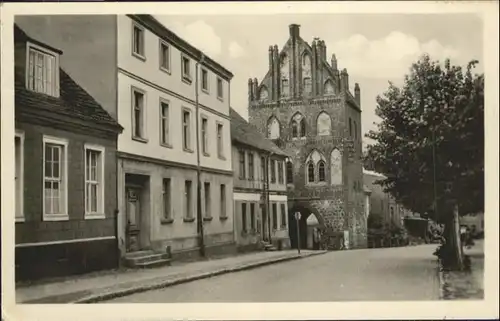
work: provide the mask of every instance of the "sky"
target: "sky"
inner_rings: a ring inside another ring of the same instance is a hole
[[[277,45],[281,49],[289,37],[289,25],[293,23],[300,25],[300,36],[310,44],[315,36],[326,42],[328,62],[333,53],[337,57],[339,69],[348,68],[351,93],[356,82],[361,86],[362,130],[364,134],[375,128],[379,118],[375,115],[376,97],[383,94],[388,87],[389,81],[400,85],[412,62],[416,61],[423,53],[427,53],[435,60],[451,59],[452,64],[466,65],[468,61],[475,59],[481,61],[476,71],[483,72],[483,27],[481,17],[474,14],[309,14],[283,14],[281,15],[240,15],[198,16],[156,15],[155,17],[167,27],[231,71],[234,75],[231,84],[231,106],[247,119],[248,78],[257,78],[260,82],[266,73],[268,66],[268,49],[270,45]],[[364,145],[370,142],[365,137]]]

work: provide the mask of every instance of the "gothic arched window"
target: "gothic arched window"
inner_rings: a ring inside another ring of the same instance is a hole
[[[308,95],[312,93],[312,85],[311,78],[307,77],[305,78],[303,78],[303,92]]]
[[[326,180],[325,165],[324,161],[319,161],[318,166],[318,181],[321,182],[325,182]]]
[[[314,165],[312,161],[308,163],[307,170],[308,175],[307,176],[308,178],[308,182],[311,183],[315,181],[315,174]]]
[[[278,120],[274,116],[270,118],[268,122],[268,138],[271,139],[276,139],[280,137],[280,125]]]
[[[290,72],[289,71],[289,60],[286,54],[282,54],[280,61],[281,91],[280,90],[281,96],[285,97],[289,96],[290,92],[289,87]]]
[[[319,136],[330,135],[331,133],[331,119],[329,115],[325,112],[323,111],[318,115],[317,122],[317,132]]]
[[[286,164],[286,178],[287,184],[292,184],[293,182],[293,163],[290,161],[289,160]]]
[[[259,97],[261,101],[266,101],[268,98],[268,91],[266,87],[264,86],[262,87],[261,88],[259,93]]]
[[[292,132],[292,137],[295,138],[301,137],[305,137],[306,133],[306,129],[305,128],[306,126],[304,117],[299,113],[296,113],[292,118],[291,122]]]
[[[325,94],[329,95],[334,93],[334,89],[333,82],[329,79],[325,82],[324,86],[324,90]]]

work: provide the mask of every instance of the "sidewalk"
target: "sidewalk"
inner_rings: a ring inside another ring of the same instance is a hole
[[[139,292],[166,287],[173,285],[261,266],[325,253],[325,251],[311,251],[303,250],[299,256],[295,249],[271,252],[259,252],[218,259],[181,264],[175,264],[155,269],[129,270],[117,272],[112,274],[103,272],[103,275],[87,276],[80,276],[65,280],[52,283],[17,287],[16,292],[16,303],[89,303],[102,301]]]
[[[447,300],[480,300],[484,299],[484,240],[476,240],[474,246],[469,249],[464,248],[464,254],[470,257],[471,263],[471,271],[446,271],[442,272],[442,279],[441,281],[443,290],[442,299]]]

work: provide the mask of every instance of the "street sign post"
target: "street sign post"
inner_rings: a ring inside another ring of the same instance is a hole
[[[300,229],[299,222],[301,218],[301,213],[299,212],[295,212],[296,227],[297,233],[297,246],[299,256],[300,254],[300,244],[301,246],[300,239]]]

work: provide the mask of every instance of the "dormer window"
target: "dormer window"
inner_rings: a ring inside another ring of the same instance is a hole
[[[56,97],[59,97],[59,73],[58,55],[42,47],[28,43],[27,48],[27,89],[40,93]]]

